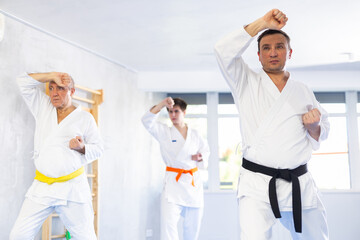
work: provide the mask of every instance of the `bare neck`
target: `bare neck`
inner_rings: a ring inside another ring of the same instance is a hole
[[[184,123],[174,124],[174,125],[179,131],[187,128],[187,125],[183,122]]]
[[[284,88],[290,76],[290,73],[286,71],[276,72],[277,73],[271,72],[267,72],[265,71],[270,78],[281,93]]]
[[[59,123],[65,118],[73,111],[77,108],[73,105],[69,105],[71,106],[60,108],[55,109],[57,110],[57,114],[58,122]]]
[[[182,124],[178,124],[174,125],[184,138],[185,140],[187,137],[187,130],[188,128],[186,124],[184,123],[180,123]]]

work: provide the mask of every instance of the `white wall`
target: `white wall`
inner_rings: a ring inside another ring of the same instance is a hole
[[[100,161],[100,239],[145,239],[145,229],[154,229],[154,239],[158,239],[159,225],[158,215],[162,176],[158,174],[161,162],[157,157],[159,152],[157,147],[142,126],[140,119],[143,113],[163,96],[139,91],[136,86],[136,80],[137,74],[124,67],[112,63],[14,20],[6,17],[6,26],[4,39],[0,44],[0,150],[0,239],[8,239],[9,233],[20,209],[25,193],[32,181],[35,169],[32,160],[34,120],[22,99],[15,83],[15,77],[20,73],[26,71],[34,72],[57,71],[63,71],[72,74],[77,84],[83,85],[95,89],[104,89],[104,102],[100,108],[100,130],[105,142],[105,152]]]

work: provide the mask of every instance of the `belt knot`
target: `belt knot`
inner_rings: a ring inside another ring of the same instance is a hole
[[[167,171],[178,173],[176,177],[176,179],[177,183],[180,178],[182,174],[190,174],[192,177],[192,184],[195,188],[194,182],[194,178],[193,173],[199,170],[198,169],[197,167],[196,167],[192,169],[187,170],[178,168],[175,168],[169,167],[167,165],[166,170]]]
[[[293,181],[292,180],[292,178],[291,174],[292,176],[291,170],[287,169],[278,169],[277,172],[276,176],[274,177],[279,178],[280,178],[285,180],[289,182]]]

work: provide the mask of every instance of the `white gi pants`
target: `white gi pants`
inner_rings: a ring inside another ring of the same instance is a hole
[[[162,193],[161,202],[161,240],[178,240],[179,238],[178,228],[177,226],[181,216],[184,218],[183,225],[183,240],[197,240],[199,235],[202,217],[203,215],[203,207],[198,208],[194,207],[188,207],[168,202],[167,200]]]
[[[276,219],[269,204],[246,196],[239,199],[239,209],[240,237],[241,240],[267,240],[272,239],[272,228],[276,221]],[[293,240],[328,240],[328,231],[325,210],[319,198],[317,208],[302,210],[302,233],[295,232],[292,211],[281,211],[282,218],[279,219],[283,226],[289,230]]]
[[[48,206],[32,201],[31,199],[25,198],[24,202],[14,226],[10,234],[10,240],[33,240],[40,229],[41,226],[48,216],[54,211],[56,211],[61,219],[67,230],[70,232],[72,240],[97,240],[94,229],[94,217],[91,203],[79,203],[67,201],[67,205]]]

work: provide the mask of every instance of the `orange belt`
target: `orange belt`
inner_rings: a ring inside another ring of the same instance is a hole
[[[167,165],[166,170],[167,171],[174,172],[178,173],[176,177],[176,179],[177,183],[179,179],[184,172],[184,174],[188,173],[192,175],[192,184],[195,188],[194,182],[194,178],[193,173],[199,170],[198,169],[197,167],[196,167],[192,169],[188,170],[180,169],[181,168],[176,168],[168,167]]]

